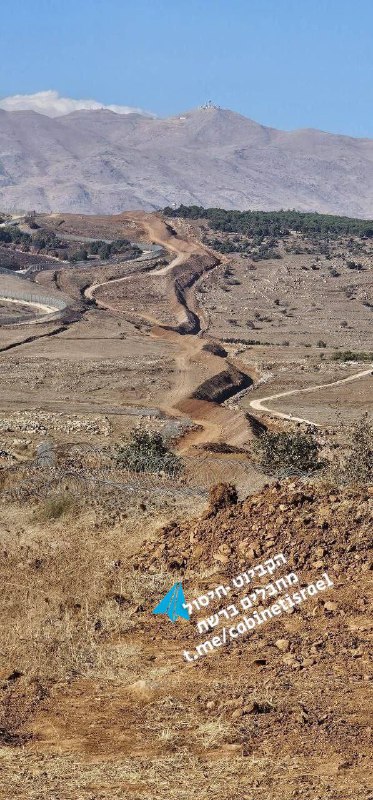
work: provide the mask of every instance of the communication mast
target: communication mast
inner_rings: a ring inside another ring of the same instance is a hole
[[[199,107],[202,110],[219,109],[220,107],[212,102],[212,100],[208,100],[206,103]]]

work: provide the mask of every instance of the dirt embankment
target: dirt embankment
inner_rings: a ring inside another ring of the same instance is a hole
[[[233,365],[229,364],[227,369],[215,375],[201,384],[192,394],[193,399],[208,401],[219,404],[230,398],[239,392],[253,384],[252,378],[236,369]]]
[[[311,569],[315,567],[314,560],[321,559],[323,567],[331,569],[333,573],[346,576],[346,570],[351,574],[362,564],[366,575],[369,568],[367,554],[369,549],[371,517],[373,510],[373,489],[328,488],[322,485],[305,484],[300,481],[287,480],[264,488],[259,494],[250,496],[242,502],[229,504],[219,502],[213,498],[210,507],[201,519],[179,525],[173,524],[163,529],[161,542],[153,549],[148,541],[143,548],[147,566],[156,562],[169,568],[171,563],[180,565],[180,569],[188,575],[199,573],[205,568],[222,565],[230,573],[238,570],[248,560],[258,559],[270,552],[286,551],[289,565]],[[315,548],[321,552],[316,559]]]
[[[177,265],[173,271],[174,290],[178,303],[184,307],[187,317],[186,321],[177,327],[177,332],[181,333],[198,334],[202,328],[201,320],[196,310],[194,297],[191,297],[188,292],[202,276],[206,272],[214,268],[221,262],[212,255],[203,254],[190,257],[186,263]]]

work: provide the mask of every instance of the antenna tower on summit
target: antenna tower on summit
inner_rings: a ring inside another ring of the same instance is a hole
[[[200,107],[202,111],[203,110],[218,109],[221,107],[212,102],[212,100],[208,100],[205,104]]]

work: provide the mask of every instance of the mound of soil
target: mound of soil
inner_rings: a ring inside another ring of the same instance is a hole
[[[215,342],[207,342],[202,348],[203,351],[210,353],[213,355],[224,358],[228,356],[228,352],[219,343]]]
[[[161,541],[152,547],[149,542],[144,546],[142,563],[169,567],[178,564],[181,571],[188,577],[207,568],[224,564],[224,574],[234,575],[244,566],[282,551],[286,554],[289,564],[298,568],[311,568],[318,561],[329,565],[335,574],[345,574],[358,568],[368,570],[367,553],[373,509],[373,490],[342,488],[329,489],[322,485],[305,484],[300,481],[287,480],[264,488],[260,493],[249,497],[243,502],[220,506],[215,501],[215,490],[212,491],[210,507],[200,519],[179,524],[171,523],[161,531]]]
[[[371,627],[368,598],[372,490],[330,489],[324,486],[287,481],[267,487],[240,503],[232,486],[221,484],[211,494],[210,506],[202,517],[168,525],[129,558],[119,581],[119,561],[112,568],[110,614],[104,605],[91,620],[82,594],[76,614],[83,615],[85,627],[95,621],[92,634],[99,657],[97,668],[56,684],[47,692],[27,686],[26,677],[11,681],[9,670],[4,677],[3,702],[7,723],[0,722],[0,743],[7,751],[5,785],[13,786],[13,772],[28,776],[27,798],[53,796],[71,800],[83,796],[114,800],[133,796],[161,800],[341,800],[371,800],[371,768],[368,653],[366,643]],[[153,615],[152,610],[172,583],[182,577],[187,600],[283,550],[301,585],[327,571],[335,587],[263,626],[191,663],[182,655],[210,637],[197,631],[196,620],[210,611],[173,623],[164,615]],[[60,571],[65,571],[72,556],[65,550]],[[108,559],[99,555],[100,571]],[[19,800],[27,800],[22,788]],[[118,558],[123,557],[118,539]]]
[[[195,391],[192,395],[192,398],[217,403],[221,403],[240,391],[252,385],[253,381],[249,376],[241,372],[229,364],[228,368],[202,383]]]
[[[227,794],[222,783],[207,797],[230,798],[236,796],[259,800],[363,800],[369,799],[370,744],[369,701],[369,656],[366,642],[371,630],[369,603],[371,529],[373,489],[330,489],[325,486],[286,481],[267,487],[239,504],[230,487],[220,487],[212,493],[210,507],[201,518],[164,527],[157,545],[148,542],[141,552],[141,567],[151,571],[173,570],[179,580],[182,576],[185,596],[190,601],[251,566],[284,551],[287,561],[285,571],[297,572],[302,587],[327,572],[335,586],[240,640],[230,642],[202,659],[187,664],[178,697],[188,704],[197,722],[202,714],[205,725],[225,726],[225,742],[216,746],[215,752],[232,792]],[[197,642],[203,642],[214,634],[198,633],[194,617],[179,627],[155,620],[151,627],[163,654],[165,635],[169,646],[194,654]],[[213,613],[211,607],[196,614],[199,619]],[[207,774],[213,775],[212,760],[207,757]]]

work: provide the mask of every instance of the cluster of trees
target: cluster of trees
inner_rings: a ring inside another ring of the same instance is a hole
[[[111,243],[106,242],[99,240],[86,244],[75,251],[68,257],[70,261],[74,262],[88,259],[89,255],[97,255],[102,260],[108,260],[115,255],[130,251],[134,258],[141,254],[141,250],[136,246],[132,246],[129,240],[125,239],[118,239]]]
[[[21,231],[17,225],[0,228],[0,243],[17,245],[27,252],[31,247],[38,252],[43,252],[47,254],[60,255],[59,251],[64,250],[68,250],[68,257],[70,261],[75,262],[88,259],[89,255],[96,255],[102,260],[109,260],[112,256],[131,251],[131,254],[134,258],[141,254],[141,250],[137,246],[132,246],[129,240],[125,239],[118,239],[111,243],[109,243],[99,240],[81,245],[77,244],[73,250],[66,241],[60,239],[54,232],[35,225],[35,233],[30,234]]]
[[[246,211],[226,210],[218,208],[205,208],[198,206],[189,206],[181,205],[177,208],[166,207],[163,213],[169,217],[179,217],[193,219],[206,219],[213,230],[231,233],[238,233],[248,236],[272,236],[276,238],[286,236],[292,231],[325,236],[354,235],[373,239],[373,221],[369,221],[332,215],[291,211]]]
[[[251,255],[253,260],[276,259],[280,259],[281,255],[275,248],[277,240],[272,237],[267,238],[263,236],[257,235],[250,240],[246,237],[235,236],[230,238],[220,239],[216,237],[204,240],[206,244],[219,252],[224,254],[233,253],[238,253],[244,255]]]
[[[118,239],[110,243],[99,241],[92,242],[89,246],[89,253],[93,255],[98,255],[102,260],[106,260],[115,255],[121,254],[131,249],[131,252],[135,255],[141,254],[141,250],[137,246],[133,246],[129,240],[125,239]]]
[[[58,238],[53,231],[46,230],[41,228],[35,232],[32,236],[32,242],[33,246],[37,248],[38,252],[44,250],[48,252],[50,251],[54,251],[64,245]]]
[[[0,229],[0,243],[18,245],[27,251],[32,246],[39,251],[43,250],[50,251],[65,246],[58,238],[53,231],[46,230],[38,227],[35,233],[31,234],[26,232],[22,232],[18,225],[4,227]]]
[[[23,233],[17,226],[9,226],[0,229],[0,243],[6,244],[10,244],[12,243],[24,246],[28,246],[32,243],[32,239],[31,235],[27,233]]]

